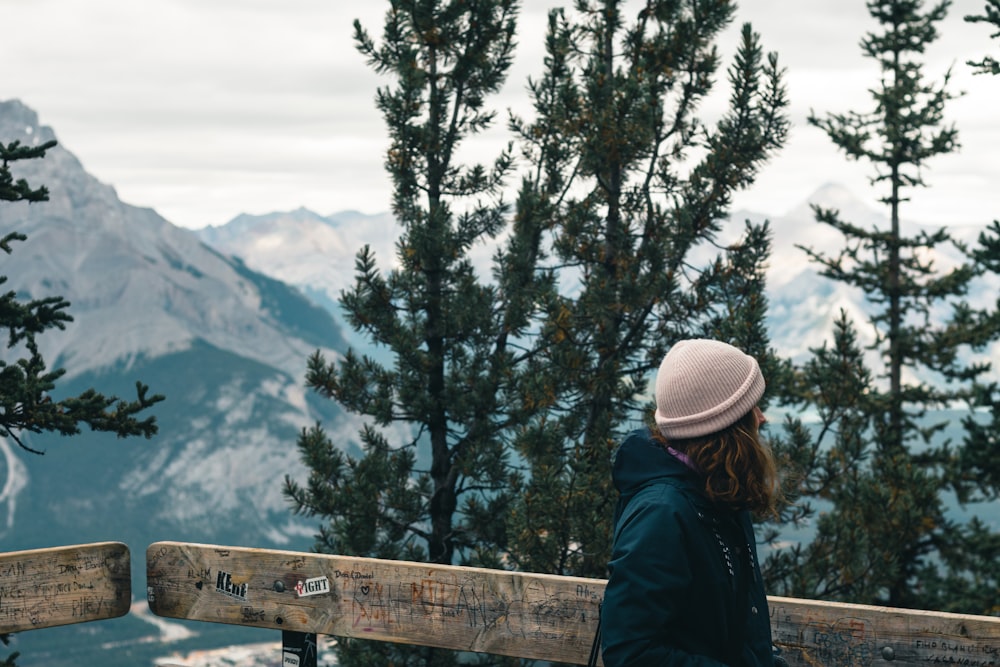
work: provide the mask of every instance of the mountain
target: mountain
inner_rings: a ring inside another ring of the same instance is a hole
[[[346,211],[327,216],[323,216],[303,208],[292,211],[257,215],[242,214],[223,226],[202,228],[196,232],[203,242],[225,254],[240,257],[249,267],[292,284],[335,297],[339,290],[352,285],[354,278],[354,257],[363,245],[370,245],[383,269],[392,266],[398,229],[391,214],[368,215],[354,211]]]
[[[781,215],[745,210],[734,211],[724,226],[722,245],[736,241],[746,222],[758,224],[767,221],[772,231],[772,251],[767,270],[768,326],[774,347],[784,356],[797,360],[807,358],[810,348],[818,347],[829,338],[833,322],[843,309],[860,322],[865,318],[868,309],[861,294],[851,288],[828,280],[820,276],[802,248],[806,247],[827,253],[835,252],[842,246],[842,236],[834,229],[815,222],[811,204],[840,210],[844,216],[860,225],[881,227],[889,223],[885,218],[842,186],[831,183],[819,188],[803,202]]]
[[[71,301],[66,329],[46,331],[38,340],[48,366],[68,371],[56,386],[58,398],[92,387],[103,393],[133,398],[137,379],[167,398],[153,408],[160,432],[150,440],[118,438],[87,432],[72,438],[26,434],[26,442],[46,456],[31,455],[9,441],[0,440],[0,542],[4,551],[108,540],[124,541],[132,550],[134,596],[143,601],[145,548],[154,541],[170,540],[309,550],[318,521],[292,515],[281,491],[284,476],[306,477],[295,443],[299,430],[321,420],[337,442],[349,447],[359,426],[332,403],[304,389],[307,356],[319,348],[332,358],[347,346],[333,317],[295,289],[205,245],[193,232],[174,226],[152,210],[121,203],[113,188],[94,179],[65,147],[57,146],[42,159],[13,163],[14,177],[50,189],[48,203],[0,203],[0,233],[22,231],[28,240],[14,243],[12,255],[0,254],[0,272],[22,299],[61,296]],[[107,642],[110,624],[89,624],[17,636],[25,656],[66,640],[83,652]],[[0,102],[0,141],[36,144],[56,137],[51,128],[40,126],[36,113],[17,101]],[[115,641],[140,641],[152,627],[129,616],[114,633]],[[4,361],[14,363],[19,351],[4,349]],[[112,664],[104,654],[87,664]],[[55,652],[45,663],[58,664]]]
[[[843,236],[832,227],[815,221],[812,205],[839,211],[842,219],[865,229],[889,229],[890,221],[884,212],[838,184],[828,183],[819,188],[804,201],[783,214],[771,215],[749,211],[736,211],[730,217],[729,230],[741,227],[745,219],[754,222],[768,221],[773,232],[772,253],[767,272],[768,326],[774,346],[781,355],[801,362],[810,355],[809,350],[830,340],[833,324],[842,310],[855,322],[861,343],[873,343],[873,331],[867,323],[873,308],[863,291],[823,277],[803,249],[808,248],[829,256],[836,256],[844,246]],[[995,304],[995,296],[1000,290],[1000,276],[988,275],[974,284],[968,300],[978,308]],[[956,266],[965,259],[956,248],[941,245],[928,256],[941,271]],[[971,246],[985,226],[952,227],[949,231],[956,240]],[[901,223],[903,234],[933,233],[937,230],[905,219]],[[938,321],[944,321],[950,314],[950,306],[940,304],[934,314]],[[999,358],[994,347],[993,358]]]
[[[291,211],[256,215],[243,214],[221,226],[204,228],[195,232],[203,242],[225,255],[238,258],[250,268],[298,288],[316,304],[325,308],[334,316],[349,345],[359,348],[366,347],[369,342],[357,336],[344,320],[338,301],[340,292],[354,283],[354,262],[357,251],[367,244],[373,252],[381,269],[388,270],[393,266],[396,238],[399,232],[394,219],[389,213],[368,215],[354,211],[346,211],[324,216],[303,208]]]
[[[841,309],[846,311],[858,322],[865,321],[870,308],[861,292],[821,277],[801,246],[829,253],[835,252],[843,245],[840,233],[826,225],[815,222],[811,204],[839,210],[845,219],[863,227],[886,228],[890,221],[881,213],[838,184],[825,184],[805,201],[783,214],[773,215],[744,210],[733,212],[719,238],[721,246],[736,240],[745,220],[758,223],[768,220],[773,232],[773,252],[768,270],[769,326],[775,347],[785,356],[799,360],[827,340]],[[354,338],[342,320],[337,301],[340,291],[354,283],[354,254],[365,244],[372,248],[382,270],[390,268],[395,258],[394,240],[399,232],[390,214],[369,215],[348,211],[324,215],[302,209],[254,216],[242,215],[221,226],[205,228],[197,232],[202,241],[224,254],[241,258],[248,267],[298,287],[318,304],[327,308],[340,320],[350,344],[364,348],[366,341]],[[490,246],[477,247],[475,263],[481,276],[489,276]],[[956,253],[940,252],[942,265],[954,264],[959,259]],[[696,257],[706,261],[718,250],[706,246]],[[957,230],[962,238],[970,242],[979,229]],[[859,333],[867,341],[868,328]]]

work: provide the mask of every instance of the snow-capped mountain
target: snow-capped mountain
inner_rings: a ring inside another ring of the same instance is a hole
[[[204,228],[196,232],[203,242],[225,255],[239,258],[247,267],[298,288],[317,304],[325,308],[333,315],[349,345],[359,348],[367,346],[367,341],[357,336],[344,321],[338,301],[341,292],[354,283],[354,265],[357,252],[366,244],[372,250],[380,268],[387,270],[393,266],[398,226],[390,213],[368,215],[353,211],[345,211],[326,216],[301,208],[293,211],[254,215],[243,214],[222,226]]]
[[[797,361],[805,359],[811,350],[830,340],[834,322],[843,310],[855,324],[861,342],[872,343],[873,333],[867,322],[873,308],[862,291],[820,276],[818,265],[810,259],[804,248],[833,258],[844,247],[844,238],[836,229],[815,220],[813,205],[838,211],[842,220],[865,229],[889,229],[890,221],[885,212],[837,184],[829,183],[819,188],[804,201],[783,214],[767,215],[759,212],[737,211],[730,216],[730,228],[746,220],[757,222],[767,219],[773,232],[771,257],[767,273],[768,324],[774,346],[782,355]],[[968,300],[976,306],[985,307],[993,304],[1000,285],[1000,276],[991,275],[975,284]],[[941,271],[956,266],[964,259],[956,248],[942,244],[933,251],[933,262]],[[972,246],[984,226],[953,227],[949,231],[955,240]],[[904,219],[901,223],[903,234],[933,233],[937,230]],[[950,313],[943,303],[938,314],[942,322]]]
[[[303,382],[308,355],[320,348],[331,358],[347,348],[333,317],[297,290],[203,244],[192,231],[175,227],[152,210],[121,203],[113,188],[94,179],[65,147],[57,145],[44,158],[13,163],[13,177],[50,190],[50,201],[31,204],[0,202],[0,235],[17,230],[29,238],[12,244],[12,254],[0,253],[0,275],[8,277],[3,289],[16,291],[21,299],[61,296],[71,302],[68,313],[74,318],[63,331],[49,330],[38,339],[48,367],[66,369],[53,394],[71,396],[91,387],[107,395],[134,398],[137,379],[167,398],[148,412],[156,416],[160,432],[150,440],[116,438],[86,431],[70,439],[51,434],[22,434],[28,445],[46,452],[45,457],[27,453],[11,441],[0,439],[0,547],[5,551],[109,540],[125,542],[132,550],[133,594],[144,595],[144,550],[152,541],[169,540],[308,550],[319,525],[316,519],[293,516],[281,492],[285,474],[302,480],[307,473],[295,445],[300,430],[321,421],[339,446],[351,447],[359,426],[333,403],[310,394]],[[113,624],[88,624],[17,636],[13,649],[52,665],[106,664],[126,646],[147,646],[151,626],[129,615]],[[56,137],[52,129],[39,125],[36,113],[17,101],[0,102],[0,141],[36,145]],[[231,641],[232,627],[214,626],[193,631],[208,646]],[[3,348],[3,360],[11,364],[24,353]]]
[[[366,245],[371,247],[380,265],[385,268],[391,267],[395,256],[395,243],[399,228],[390,213],[367,215],[353,211],[345,211],[326,216],[301,208],[296,210],[255,216],[244,213],[223,226],[202,228],[196,232],[205,243],[224,254],[240,257],[249,267],[296,286],[309,289],[312,293],[321,292],[328,298],[335,299],[341,289],[349,287],[354,282],[354,261],[357,251]]]
[[[331,402],[310,397],[303,385],[307,355],[320,348],[333,355],[346,345],[331,315],[292,288],[204,245],[193,232],[172,225],[152,210],[121,203],[112,188],[95,180],[66,148],[57,145],[45,158],[14,163],[14,177],[50,189],[48,203],[0,203],[0,230],[23,232],[28,240],[13,244],[13,254],[0,256],[0,273],[24,299],[60,295],[72,302],[68,312],[75,319],[62,331],[48,331],[38,339],[49,366],[68,370],[57,391],[75,394],[91,386],[102,392],[132,399],[136,379],[167,398],[151,411],[158,418],[159,434],[150,441],[120,441],[86,433],[71,441],[53,435],[29,437],[32,445],[49,453],[45,458],[28,454],[1,440],[5,494],[0,495],[0,536],[6,548],[52,546],[53,534],[65,541],[121,539],[137,550],[158,539],[238,542],[260,546],[309,546],[316,526],[304,520],[293,521],[281,493],[283,474],[304,475],[295,446],[298,431],[320,419],[332,429],[343,418]],[[0,141],[33,144],[55,138],[52,129],[38,125],[37,114],[17,101],[0,103]],[[350,425],[343,442],[348,443],[357,429]]]
[[[839,210],[844,219],[864,227],[884,228],[889,224],[886,216],[836,183],[819,188],[809,199],[781,216],[749,211],[735,211],[718,239],[722,245],[735,240],[745,221],[760,222],[769,219],[773,235],[773,251],[768,270],[769,324],[775,347],[787,357],[801,359],[830,336],[832,323],[843,309],[859,323],[867,318],[864,296],[852,288],[823,278],[801,247],[834,254],[844,243],[839,231],[815,221],[810,204]],[[394,242],[399,231],[390,214],[366,215],[354,212],[343,212],[325,216],[305,209],[255,216],[243,215],[222,226],[205,228],[197,232],[204,242],[225,254],[240,257],[249,267],[293,285],[338,316],[337,300],[341,290],[351,285],[354,279],[354,255],[364,244],[372,247],[382,269],[389,268],[394,260]],[[489,251],[480,251],[477,266],[481,276],[489,276]],[[365,344],[352,338],[348,327],[344,326],[350,344]],[[943,262],[955,262],[956,256],[942,256]],[[717,251],[706,247],[704,260]]]

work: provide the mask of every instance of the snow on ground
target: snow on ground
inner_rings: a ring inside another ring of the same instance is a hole
[[[282,660],[282,646],[279,641],[194,651],[182,655],[176,652],[168,656],[156,659],[154,663],[155,667],[280,667],[284,664]],[[323,667],[335,667],[336,662],[327,649],[336,641],[322,635],[319,639],[319,651],[318,666]]]

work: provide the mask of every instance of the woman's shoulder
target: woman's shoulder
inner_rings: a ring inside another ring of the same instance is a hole
[[[702,511],[698,508],[702,504],[700,495],[688,484],[677,478],[668,476],[651,480],[636,492],[630,500],[627,508],[635,512],[642,511],[673,514],[681,518],[694,518]]]
[[[615,484],[619,491],[627,494],[663,477],[677,477],[682,478],[690,476],[690,471],[679,461],[667,452],[662,443],[656,440],[648,429],[641,429],[628,433],[614,454],[613,473]]]

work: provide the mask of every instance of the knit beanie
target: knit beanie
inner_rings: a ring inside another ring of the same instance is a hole
[[[656,405],[655,420],[663,436],[669,439],[682,439],[707,435],[727,428],[749,412],[759,401],[765,391],[765,382],[756,360],[731,345],[719,341],[699,339],[680,341],[673,346],[661,362],[656,379],[655,391]]]

